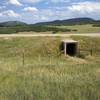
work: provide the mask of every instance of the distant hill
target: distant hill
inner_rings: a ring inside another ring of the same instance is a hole
[[[27,27],[38,26],[49,25],[53,26],[54,25],[82,25],[89,24],[100,25],[100,20],[95,20],[91,18],[71,18],[73,19],[62,20],[58,20],[47,22],[42,22],[34,24],[28,24],[23,22],[17,21],[11,21],[0,23],[0,27],[9,27],[22,26],[29,26]]]
[[[57,20],[49,22],[44,22],[34,24],[36,25],[78,25],[89,24],[93,24],[100,23],[100,21],[97,21],[91,18],[72,18],[74,19],[62,20]]]
[[[21,26],[28,25],[26,23],[18,21],[10,21],[6,22],[0,23],[0,27],[12,27],[17,26]]]
[[[33,24],[27,24],[23,22],[17,21],[11,21],[0,23],[0,34],[11,34],[21,32],[48,32],[48,31],[53,33],[54,34],[58,33],[59,32],[67,32],[65,33],[70,32],[78,32],[80,30],[78,26],[78,28],[64,27],[66,28],[58,27],[53,26],[55,25],[59,25],[59,26],[63,25],[61,26],[66,25],[66,26],[73,25],[80,25],[81,28],[81,25],[84,25],[84,27],[87,27],[85,28],[91,30],[89,31],[88,32],[92,31],[90,32],[100,32],[100,30],[96,28],[97,29],[93,28],[94,27],[100,27],[100,22],[99,20],[95,20],[90,18],[72,18],[74,19],[63,20],[59,20],[48,22],[44,22]],[[86,24],[91,24],[90,27],[86,26]],[[84,32],[88,31],[84,29],[80,31],[83,32],[84,30]],[[95,29],[95,31],[93,30]]]

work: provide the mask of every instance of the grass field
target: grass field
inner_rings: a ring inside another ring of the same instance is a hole
[[[100,27],[93,27],[93,25],[92,24],[88,24],[86,25],[80,25],[66,26],[61,25],[63,26],[28,26],[24,27],[26,26],[21,27],[15,26],[17,27],[0,27],[0,34],[15,34],[13,33],[19,34],[23,32],[23,33],[27,33],[28,34],[30,32],[32,32],[32,34],[36,33],[35,34],[41,33],[40,34],[44,33],[45,34],[49,33],[50,34],[64,34],[62,33],[66,34],[71,33],[77,33],[75,34],[80,33],[100,33]]]
[[[59,55],[59,46],[62,39],[63,38],[57,37],[36,37],[32,38],[0,38],[0,100],[100,100],[100,52],[97,50],[100,50],[100,38],[78,37],[70,37],[72,38],[79,41],[80,43],[80,48],[84,50],[93,48],[93,57],[92,55],[91,57],[89,52],[81,52],[81,58],[75,57],[76,58],[70,57],[64,57],[64,55],[63,54]]]
[[[59,27],[62,28],[67,28],[73,30],[78,30],[76,32],[74,31],[70,32],[73,33],[100,33],[100,27],[94,27],[90,24],[86,24],[88,25],[80,25],[66,26],[55,26],[59,28]]]

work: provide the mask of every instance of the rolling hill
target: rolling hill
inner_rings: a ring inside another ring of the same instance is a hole
[[[61,20],[57,20],[49,22],[42,22],[34,24],[28,24],[23,22],[17,21],[11,21],[0,23],[0,34],[9,34],[21,32],[50,32],[54,34],[60,32],[70,32],[74,33],[72,32],[84,33],[82,32],[87,33],[99,33],[100,31],[100,22],[99,20],[95,20],[91,18],[72,18],[74,19]]]
[[[28,24],[23,22],[17,21],[12,21],[4,22],[0,23],[0,27],[10,27],[19,26],[23,26],[28,25],[29,26],[36,25],[34,26],[47,25],[52,25],[50,26],[55,25],[78,25],[91,24],[100,24],[100,20],[95,20],[91,18],[71,18],[73,19],[62,20],[58,20],[47,22],[41,22],[33,24]]]
[[[8,22],[4,22],[0,23],[0,27],[10,27],[19,26],[23,26],[28,25],[26,23],[18,21],[6,21]]]
[[[61,20],[57,20],[49,22],[43,22],[34,24],[37,25],[78,25],[91,24],[95,24],[100,23],[100,21],[99,20],[95,20],[91,18],[72,18],[74,19]]]

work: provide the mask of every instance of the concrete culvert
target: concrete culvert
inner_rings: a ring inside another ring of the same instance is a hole
[[[60,50],[64,52],[65,56],[67,55],[72,56],[76,56],[78,53],[78,41],[70,40],[62,40],[62,42],[60,46]]]

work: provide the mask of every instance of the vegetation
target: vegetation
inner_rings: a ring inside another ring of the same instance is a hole
[[[42,26],[30,25],[25,25],[27,26],[22,26],[8,27],[0,27],[0,34],[11,34],[19,32],[31,32],[29,31],[38,32],[45,32],[50,31],[54,33],[55,31],[55,33],[60,32],[70,32],[71,30],[66,28],[66,29],[59,28],[53,27]]]
[[[63,39],[59,37],[40,37],[36,37],[32,38],[1,38],[0,41],[0,100],[99,100],[100,98],[100,56],[100,52],[97,51],[100,50],[100,38],[77,37],[71,37],[74,39],[79,41],[80,43],[80,48],[83,49],[89,49],[93,48],[93,56],[91,57],[88,51],[86,55],[84,54],[87,52],[81,53],[85,55],[85,58],[83,59],[75,57],[76,58],[70,57],[64,57],[64,55],[59,53],[59,49],[60,41]]]
[[[89,18],[73,18],[71,19],[63,20],[59,20],[48,22],[47,22],[36,23],[36,25],[45,25],[58,26],[64,26],[62,25],[66,26],[70,26],[73,25],[71,26],[76,25],[80,25],[93,24],[99,23],[99,20],[97,21],[93,19]]]
[[[7,21],[9,22],[4,22],[0,23],[0,27],[11,27],[20,26],[24,26],[29,25],[23,22],[17,21]]]
[[[89,24],[85,25],[80,25],[66,26],[54,26],[58,28],[62,28],[66,29],[67,28],[72,30],[74,30],[69,33],[73,33],[77,33],[75,34],[80,33],[100,33],[100,27],[96,26],[94,28],[93,24]]]
[[[100,27],[100,23],[98,24],[94,24],[93,27]]]
[[[67,32],[74,33],[74,32],[81,33],[93,33],[93,32],[95,33],[100,32],[100,27],[99,29],[100,23],[99,19],[98,21],[90,18],[72,18],[74,19],[62,20],[58,20],[50,22],[45,22],[33,24],[27,24],[23,22],[17,21],[10,21],[2,23],[0,23],[0,34],[11,34],[21,32],[31,32],[29,31],[34,32],[48,32],[48,31],[54,34],[59,33],[59,32],[62,33],[69,33]]]
[[[98,26],[96,27],[97,26],[94,27],[93,25],[89,24],[85,25],[80,25],[66,26],[37,26],[33,25],[27,26],[23,26],[9,27],[0,27],[0,34],[11,34],[21,32],[38,32],[36,33],[41,32],[48,32],[48,31],[54,34],[61,33],[77,33],[75,32],[80,33],[99,33],[100,32],[100,28]]]

